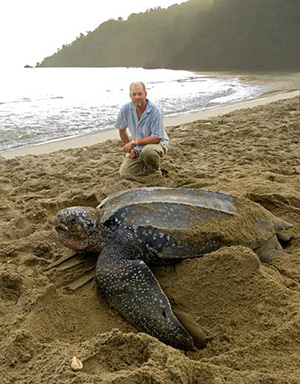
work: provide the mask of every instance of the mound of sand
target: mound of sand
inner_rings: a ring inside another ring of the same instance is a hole
[[[86,148],[67,150],[45,155],[20,157],[8,160],[0,159],[0,349],[0,373],[3,384],[66,383],[84,384],[89,383],[200,383],[204,384],[239,383],[251,383],[294,384],[299,383],[300,371],[300,146],[299,138],[300,118],[299,97],[251,109],[240,110],[224,116],[170,128],[171,149],[163,162],[166,178],[162,180],[125,181],[120,179],[118,169],[123,156],[120,141],[113,140]],[[67,206],[78,205],[95,206],[109,194],[123,189],[147,185],[203,188],[238,194],[259,203],[280,218],[293,224],[293,239],[284,245],[286,255],[278,258],[272,266],[261,264],[254,252],[241,246],[223,248],[200,259],[187,260],[173,267],[156,267],[155,273],[177,314],[208,335],[210,340],[206,348],[186,353],[165,345],[154,338],[138,331],[110,308],[93,280],[73,290],[73,282],[82,275],[83,270],[93,275],[95,259],[89,257],[77,266],[71,261],[50,269],[46,266],[71,253],[55,241],[52,220],[57,211]],[[73,372],[70,367],[71,357],[80,356],[84,366],[81,372]]]

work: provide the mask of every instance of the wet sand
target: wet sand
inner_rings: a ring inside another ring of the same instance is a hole
[[[291,98],[299,96],[300,91],[296,90],[291,91],[277,92],[274,91],[272,95],[263,95],[259,98],[242,102],[229,104],[221,107],[213,107],[196,113],[165,118],[165,123],[166,127],[176,126],[177,125],[194,122],[201,119],[207,119],[218,116],[223,115],[235,110],[254,107],[260,105],[264,105],[274,101]],[[97,143],[103,142],[110,139],[117,139],[119,136],[117,130],[108,130],[100,133],[73,138],[31,146],[17,148],[1,152],[0,155],[7,159],[18,156],[22,156],[30,154],[41,154],[54,152],[62,149],[79,148],[95,145]]]
[[[286,384],[298,384],[300,375],[300,142],[300,97],[299,96],[265,105],[248,107],[225,114],[188,123],[180,123],[168,128],[171,144],[168,154],[163,160],[165,178],[161,180],[128,181],[120,179],[118,169],[123,157],[120,140],[109,140],[92,146],[58,151],[39,155],[35,154],[7,159],[0,157],[0,230],[0,373],[3,384],[56,383],[115,383],[148,383],[255,384],[259,383]],[[154,272],[167,295],[175,312],[183,314],[189,322],[211,337],[206,349],[185,353],[165,345],[154,338],[138,331],[110,308],[93,280],[81,286],[83,271],[93,276],[95,259],[89,258],[77,265],[71,261],[49,269],[49,265],[64,256],[73,254],[57,243],[53,230],[53,218],[57,211],[67,206],[78,205],[95,206],[110,193],[129,188],[146,185],[208,189],[241,195],[261,205],[278,217],[292,224],[292,240],[283,244],[285,255],[278,257],[272,265],[261,264],[254,252],[241,246],[225,247],[200,259],[187,260],[174,267],[155,267]],[[73,355],[81,356],[84,370],[74,373],[69,366]]]

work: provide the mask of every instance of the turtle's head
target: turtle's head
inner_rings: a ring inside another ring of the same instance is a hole
[[[61,210],[54,218],[54,223],[59,241],[65,246],[76,251],[101,251],[104,233],[103,227],[99,221],[99,214],[97,210],[89,207],[72,207]]]

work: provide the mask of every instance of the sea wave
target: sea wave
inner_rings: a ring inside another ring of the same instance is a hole
[[[147,85],[148,97],[163,109],[166,117],[196,112],[203,109],[256,97],[265,91],[264,87],[257,85],[253,86],[234,77],[210,75],[185,71],[161,70],[147,70],[139,68],[101,68],[71,69],[49,69],[26,71],[22,72],[17,83],[20,88],[12,90],[9,82],[0,89],[0,150],[4,150],[89,134],[111,129],[122,105],[129,101],[128,85],[137,79],[143,79]]]

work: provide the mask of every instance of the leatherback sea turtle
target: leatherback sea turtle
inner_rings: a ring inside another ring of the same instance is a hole
[[[88,207],[73,207],[62,210],[55,216],[55,226],[60,243],[74,250],[84,252],[100,252],[96,268],[96,279],[108,302],[122,314],[127,320],[138,328],[156,337],[167,344],[186,350],[193,349],[193,339],[173,313],[169,302],[148,265],[154,264],[158,265],[175,263],[183,259],[198,257],[216,250],[222,246],[241,245],[253,249],[263,262],[271,263],[282,250],[278,239],[288,240],[285,232],[291,225],[277,218],[261,206],[244,198],[198,189],[178,189],[153,187],[127,190],[108,196],[96,209]]]

